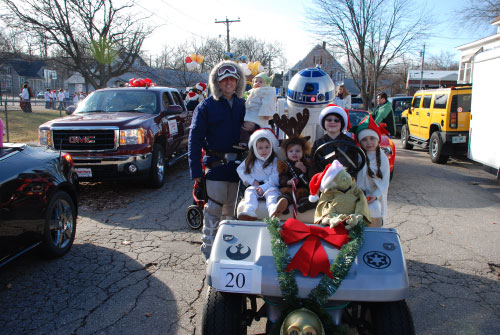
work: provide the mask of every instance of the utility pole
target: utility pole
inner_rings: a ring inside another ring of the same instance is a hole
[[[226,24],[227,32],[227,51],[229,54],[230,50],[230,43],[229,28],[229,24],[233,22],[240,22],[240,20],[239,16],[237,20],[228,20],[227,15],[225,21],[217,21],[217,19],[215,19],[215,23],[222,23]]]
[[[421,53],[421,59],[422,57],[421,66],[421,72],[420,85],[420,89],[422,89],[423,83],[423,72],[424,64],[425,48],[425,42],[423,46],[423,51]]]

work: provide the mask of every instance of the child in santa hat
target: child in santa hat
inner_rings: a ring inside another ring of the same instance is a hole
[[[278,161],[277,154],[279,147],[278,139],[271,129],[266,128],[256,130],[250,137],[249,142],[249,152],[247,158],[238,166],[237,171],[240,178],[248,188],[245,190],[243,211],[239,213],[238,219],[243,220],[257,220],[256,210],[258,205],[258,199],[265,198],[269,216],[279,216],[286,208],[287,204],[285,199],[278,200],[279,191],[278,188],[278,174],[277,165]]]
[[[387,156],[381,152],[380,146],[381,134],[387,132],[384,128],[377,126],[371,115],[367,115],[357,126],[351,128],[351,132],[355,133],[356,140],[364,151],[367,158],[365,166],[357,173],[357,184],[363,190],[366,195],[371,217],[372,225],[381,227],[386,216],[387,212],[387,196],[390,178],[390,168]]]
[[[255,76],[252,81],[253,87],[249,92],[249,94],[245,104],[246,110],[244,122],[240,134],[240,146],[246,147],[250,135],[255,130],[262,127],[267,127],[269,121],[276,112],[276,92],[274,88],[269,86],[271,79],[263,72]]]
[[[350,142],[354,145],[356,144],[351,137],[344,133],[350,128],[350,125],[347,111],[343,108],[336,105],[330,104],[321,111],[319,117],[319,123],[326,132],[325,136],[316,139],[311,152],[312,156],[322,144],[336,140],[340,140],[346,142]],[[339,161],[342,165],[346,167],[351,176],[355,177],[355,172],[354,167],[352,167],[347,158],[337,151],[333,158]],[[342,145],[337,148],[346,153],[350,160],[356,163],[358,159],[357,153],[352,148],[347,145]],[[311,161],[310,177],[319,172],[321,172],[321,168],[314,159]],[[322,156],[329,154],[331,152],[321,152]]]

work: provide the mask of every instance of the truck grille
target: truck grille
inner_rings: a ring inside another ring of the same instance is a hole
[[[58,129],[54,128],[52,131],[53,143],[55,149],[71,152],[85,151],[86,152],[96,152],[116,149],[117,143],[116,139],[118,133],[117,129]]]

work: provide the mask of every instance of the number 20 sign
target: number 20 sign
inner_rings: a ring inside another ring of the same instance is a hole
[[[216,287],[218,291],[252,293],[257,294],[261,293],[261,267],[254,265],[224,264],[217,264],[218,269],[215,269],[218,276]]]

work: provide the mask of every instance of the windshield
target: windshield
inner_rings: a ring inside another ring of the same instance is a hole
[[[348,113],[349,120],[352,126],[358,125],[368,114],[368,112],[364,111],[357,111],[349,110]]]
[[[83,101],[78,106],[76,113],[107,112],[136,112],[152,114],[156,112],[157,108],[156,96],[154,92],[146,90],[146,89],[138,91],[127,90],[110,90],[96,91],[90,95]]]
[[[394,112],[402,112],[410,107],[411,105],[412,98],[408,98],[406,99],[396,100],[394,103]]]

